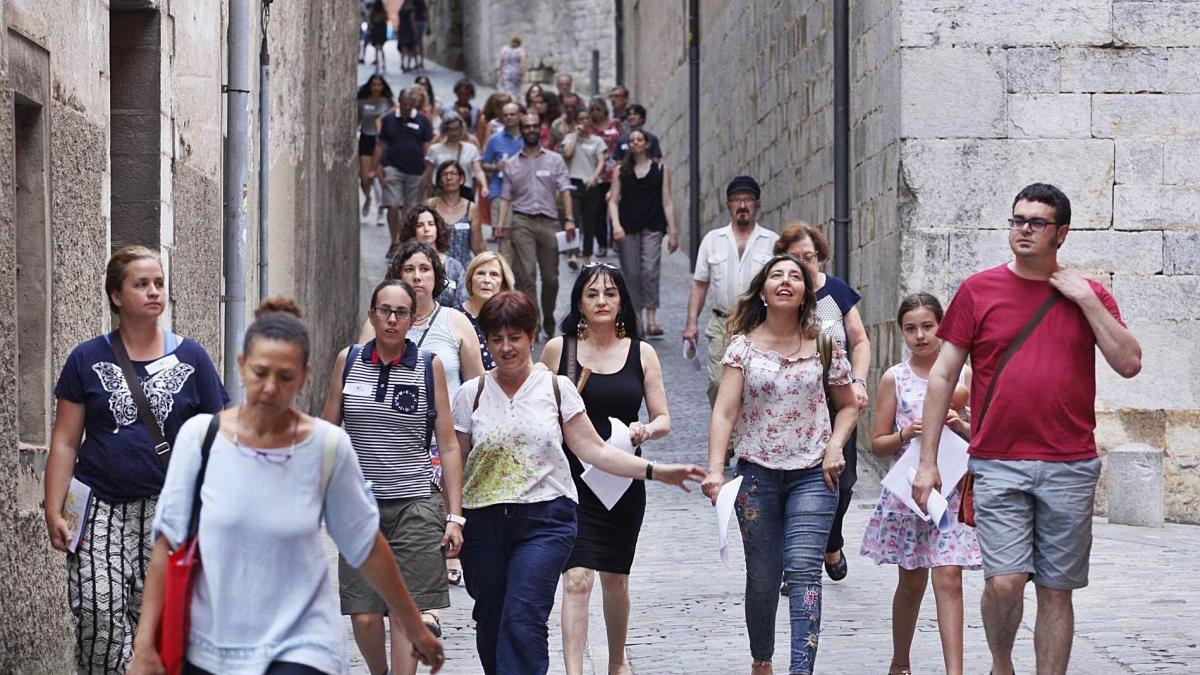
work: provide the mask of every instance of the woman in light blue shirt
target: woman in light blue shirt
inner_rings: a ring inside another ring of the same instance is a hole
[[[185,543],[197,477],[202,478],[199,538],[203,558],[191,599],[185,673],[311,674],[345,672],[347,663],[337,594],[331,582],[320,533],[321,520],[347,562],[358,568],[383,597],[393,618],[402,623],[422,660],[438,671],[444,659],[442,647],[423,624],[385,539],[380,535],[378,510],[367,488],[348,437],[340,428],[297,411],[291,404],[306,380],[309,340],[294,303],[284,300],[267,300],[247,333],[238,363],[245,390],[244,404],[222,412],[203,475],[201,445],[211,416],[192,418],[180,431],[154,522],[156,541],[146,581],[141,620],[134,645],[133,675],[163,672],[155,644],[163,611],[164,578],[169,550]]]

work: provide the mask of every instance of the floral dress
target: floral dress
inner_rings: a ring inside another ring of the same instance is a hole
[[[941,533],[935,524],[924,521],[888,489],[884,487],[864,533],[861,554],[880,564],[897,564],[908,570],[951,565],[971,569],[980,569],[981,555],[974,528],[956,521],[961,495],[956,491],[950,495],[947,512],[953,523],[949,530]],[[928,383],[914,373],[907,361],[888,369],[895,381],[897,407],[895,415],[894,431],[912,424],[921,417]]]

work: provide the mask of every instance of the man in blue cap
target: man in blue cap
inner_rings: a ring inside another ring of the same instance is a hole
[[[727,344],[726,323],[737,302],[738,297],[747,290],[753,278],[771,257],[778,234],[757,224],[756,217],[761,206],[759,185],[753,177],[742,175],[734,178],[727,186],[727,205],[731,218],[729,225],[707,232],[699,247],[688,307],[687,323],[682,335],[684,341],[692,343],[693,349],[698,343],[698,320],[710,291],[713,296],[712,313],[705,330],[708,341],[708,397],[711,405],[715,399],[722,372],[721,360]]]

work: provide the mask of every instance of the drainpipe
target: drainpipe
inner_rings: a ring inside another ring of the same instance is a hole
[[[850,202],[850,112],[849,107],[850,82],[849,59],[849,15],[848,0],[834,0],[834,11],[834,183],[835,275],[849,283],[850,257],[849,229],[851,221]]]
[[[223,88],[228,97],[226,103],[227,112],[225,150],[223,159],[224,233],[223,250],[225,287],[223,296],[224,310],[223,378],[226,388],[234,403],[240,403],[243,396],[235,359],[246,328],[246,289],[247,217],[250,85],[249,71],[250,33],[251,23],[250,0],[230,0],[227,32],[228,58],[227,84]]]
[[[688,49],[689,71],[689,251],[690,269],[694,272],[701,238],[700,209],[700,87],[699,83],[700,67],[700,35],[699,0],[688,0]]]
[[[258,178],[258,202],[259,220],[258,229],[259,251],[259,297],[260,301],[268,297],[269,289],[268,281],[269,245],[269,123],[269,70],[270,60],[268,48],[267,32],[271,0],[262,0],[261,29],[262,34],[259,58],[259,155]]]

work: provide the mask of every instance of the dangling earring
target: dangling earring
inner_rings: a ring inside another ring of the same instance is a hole
[[[615,331],[617,339],[623,339],[626,335],[626,331],[625,324],[623,319],[618,319],[615,324]]]
[[[587,340],[589,336],[587,320],[581,317],[578,322],[577,327],[577,338],[580,340]]]
[[[768,306],[768,304],[765,298],[762,298],[762,303],[764,307]]]

